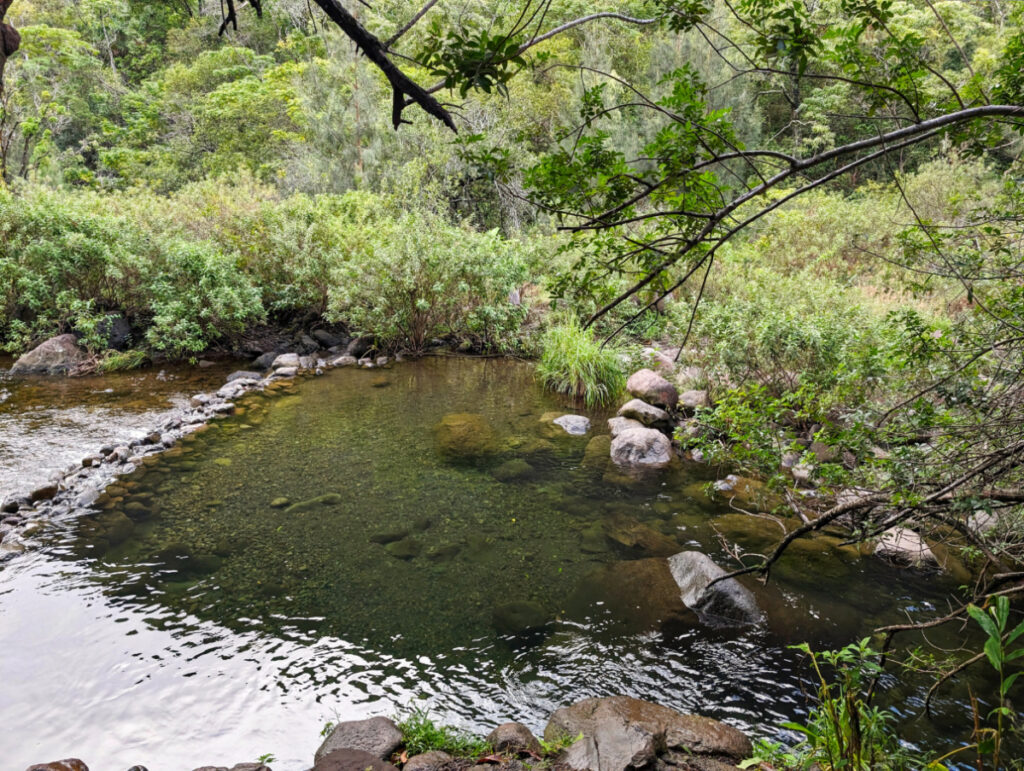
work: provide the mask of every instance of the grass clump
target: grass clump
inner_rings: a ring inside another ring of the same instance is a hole
[[[98,362],[97,369],[104,373],[133,370],[141,368],[149,359],[146,352],[132,349],[125,351],[108,351]]]
[[[476,757],[490,753],[490,747],[484,739],[458,728],[439,724],[434,721],[426,708],[412,707],[407,714],[396,716],[396,722],[402,734],[406,752],[410,757],[429,751],[442,751],[457,757]]]
[[[574,318],[552,327],[543,336],[541,358],[537,368],[537,375],[548,388],[583,401],[587,408],[612,404],[625,388],[625,374],[618,354],[614,349],[603,347],[596,341],[588,330],[582,328]]]

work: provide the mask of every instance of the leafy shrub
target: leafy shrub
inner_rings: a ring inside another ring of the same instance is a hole
[[[508,351],[517,346],[515,336],[527,309],[509,298],[526,279],[525,263],[517,254],[515,243],[504,239],[494,230],[482,234],[454,225],[433,214],[413,211],[379,222],[361,251],[353,254],[332,275],[329,317],[346,322],[357,331],[375,334],[382,345],[422,350],[431,338],[453,338],[470,342],[481,349]]]
[[[93,194],[32,189],[16,198],[9,193],[0,193],[0,334],[0,341],[8,350],[17,350],[38,339],[73,329],[85,333],[84,342],[92,348],[102,347],[97,325],[111,312],[123,313],[136,327],[148,328],[145,339],[151,348],[176,356],[203,350],[220,337],[240,330],[263,317],[259,296],[247,277],[235,270],[234,259],[205,242],[193,242],[144,229],[130,217],[117,212],[109,199]]]
[[[625,377],[618,351],[609,347],[602,347],[589,331],[582,328],[574,318],[552,327],[543,336],[541,358],[537,368],[537,375],[546,386],[554,390],[582,400],[589,407],[612,404],[625,388]]]

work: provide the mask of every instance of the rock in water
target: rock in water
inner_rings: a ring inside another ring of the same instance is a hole
[[[493,623],[496,630],[500,633],[506,635],[517,635],[538,630],[544,627],[549,621],[549,616],[538,603],[530,601],[513,601],[493,608]]]
[[[277,356],[272,363],[272,368],[276,370],[287,369],[297,369],[300,365],[300,356],[296,353],[285,353]]]
[[[446,414],[435,428],[439,451],[447,457],[460,460],[471,460],[492,454],[497,451],[497,439],[494,431],[482,415],[469,413]]]
[[[30,766],[26,771],[89,771],[85,763],[78,759],[72,758],[63,760],[40,764]]]
[[[636,420],[629,418],[620,416],[611,418],[607,421],[609,430],[612,438],[614,438],[624,431],[634,428],[644,428],[643,424]]]
[[[683,714],[666,707],[625,696],[587,699],[556,711],[552,716],[544,732],[545,739],[551,743],[567,737],[583,736],[563,753],[561,759],[569,768],[593,771],[623,771],[643,768],[674,767],[676,759],[683,768],[691,767],[686,763],[700,760],[733,763],[749,757],[752,752],[751,742],[741,731],[718,721],[700,716]],[[706,767],[694,764],[695,768]]]
[[[336,725],[328,736],[316,751],[315,759],[318,764],[324,758],[335,751],[344,749],[364,752],[379,760],[387,759],[402,744],[402,735],[396,724],[390,719],[383,717],[376,717],[364,720],[342,722]]]
[[[590,430],[590,420],[583,416],[567,414],[556,418],[553,423],[563,428],[569,435],[580,436],[584,435]]]
[[[534,469],[529,463],[522,459],[517,458],[508,461],[498,466],[491,472],[495,479],[502,482],[509,482],[524,478],[533,473]]]
[[[11,368],[10,375],[51,375],[66,374],[87,362],[89,357],[77,344],[77,338],[72,334],[65,334],[49,339],[20,357]]]
[[[761,619],[761,612],[752,593],[734,578],[708,586],[712,581],[728,573],[706,555],[696,551],[678,553],[668,559],[669,566],[673,577],[679,587],[684,604],[698,613],[703,622],[715,625],[755,624]]]
[[[620,466],[648,468],[660,468],[668,465],[672,459],[672,449],[670,440],[661,432],[651,428],[632,428],[621,432],[612,440],[610,453],[613,461]]]
[[[668,380],[650,369],[642,369],[631,375],[627,382],[627,390],[631,395],[648,403],[669,410],[675,409],[679,399],[678,391]]]
[[[567,600],[566,607],[570,619],[583,621],[597,613],[605,615],[618,631],[627,634],[635,634],[681,627],[692,628],[696,622],[694,615],[682,602],[678,586],[673,579],[666,560],[654,558],[611,562],[597,567],[585,576]]]
[[[933,568],[938,567],[938,561],[934,554],[921,537],[913,531],[905,528],[894,528],[884,532],[875,548],[874,554],[897,564],[918,568],[927,567]]]
[[[632,399],[618,410],[618,417],[634,420],[649,428],[656,425],[667,427],[671,421],[669,414],[664,410],[649,404],[639,399]]]

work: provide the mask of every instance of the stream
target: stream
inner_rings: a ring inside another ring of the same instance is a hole
[[[743,514],[704,493],[722,471],[689,463],[637,481],[620,475],[587,444],[605,429],[606,413],[593,412],[587,436],[569,436],[549,419],[570,410],[535,384],[531,366],[513,361],[439,358],[402,363],[389,370],[338,369],[267,395],[246,396],[235,415],[193,435],[108,489],[91,511],[45,529],[40,546],[0,566],[0,753],[5,769],[73,755],[95,768],[167,771],[240,762],[271,752],[275,771],[308,769],[325,722],[385,714],[427,703],[436,718],[481,732],[512,718],[540,732],[553,709],[588,696],[624,693],[730,722],[756,736],[783,737],[776,725],[806,715],[807,661],[789,646],[806,640],[818,648],[837,647],[913,613],[939,612],[954,579],[899,570],[824,536],[797,544],[756,592],[767,621],[754,627],[709,628],[691,614],[658,614],[666,602],[644,567],[676,551],[699,550],[730,566],[729,548],[770,549],[788,523]],[[210,368],[73,380],[0,381],[0,489],[23,488],[106,444],[141,434],[191,394],[221,383],[226,370]],[[901,722],[901,736],[912,745],[942,749],[965,728],[966,683],[944,689],[931,719],[920,716],[927,680],[885,678],[882,700]],[[475,430],[446,443],[445,422],[470,421]]]

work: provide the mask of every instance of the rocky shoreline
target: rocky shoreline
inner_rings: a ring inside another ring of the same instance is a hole
[[[442,747],[431,748],[415,742],[416,753],[410,752],[411,741],[394,721],[384,716],[335,724],[315,754],[309,771],[526,771],[533,768],[555,771],[626,771],[630,769],[649,769],[653,771],[737,771],[738,764],[750,757],[754,750],[749,737],[731,725],[699,715],[684,714],[664,706],[623,695],[582,700],[552,713],[540,740],[522,723],[508,722],[496,726],[478,745],[482,752],[448,752]],[[30,766],[26,771],[90,771],[84,761],[73,758]],[[239,763],[233,766],[200,766],[193,771],[272,771],[271,760]],[[146,766],[134,766],[127,771],[147,771]]]
[[[178,410],[150,431],[126,443],[102,447],[98,453],[83,458],[81,462],[53,476],[47,483],[31,489],[9,493],[0,503],[0,563],[13,558],[34,546],[33,538],[51,522],[71,517],[96,504],[108,486],[175,445],[184,437],[201,429],[210,422],[231,416],[238,400],[253,392],[273,392],[286,388],[288,383],[301,375],[319,375],[332,368],[351,366],[366,368],[385,367],[402,357],[357,357],[344,349],[323,355],[301,355],[297,353],[263,354],[252,364],[260,370],[239,370],[230,374],[219,390],[191,395],[188,407]],[[47,341],[18,360],[11,372],[60,374],[61,369],[55,365],[57,354],[78,358],[72,347]],[[365,353],[369,348],[358,339],[353,341],[356,352]],[[36,369],[17,366],[26,360]],[[45,356],[39,357],[40,348]]]

